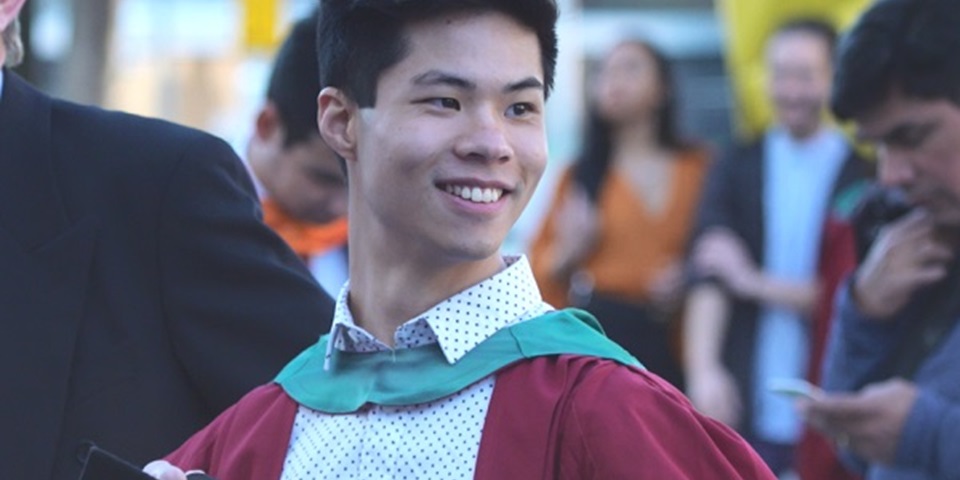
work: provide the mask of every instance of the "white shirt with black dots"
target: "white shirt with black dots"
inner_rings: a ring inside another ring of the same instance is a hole
[[[457,393],[430,403],[398,407],[387,407],[368,404],[352,414],[329,415],[301,406],[295,418],[281,480],[322,479],[473,479],[482,430],[495,381],[494,376],[489,376]],[[543,301],[526,257],[506,257],[507,268],[490,278],[453,296],[399,327],[395,335],[396,349],[409,348],[438,343],[447,361],[453,364],[483,341],[504,327],[539,316],[554,309]],[[327,353],[328,360],[333,348],[344,351],[361,352],[388,351],[388,347],[355,324],[347,306],[348,283],[338,297]]]

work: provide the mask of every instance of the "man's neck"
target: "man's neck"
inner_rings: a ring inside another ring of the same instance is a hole
[[[824,130],[825,126],[823,123],[819,123],[813,126],[802,129],[791,129],[781,126],[789,139],[793,142],[799,144],[807,142],[816,137],[820,132]]]
[[[386,345],[393,347],[395,332],[399,326],[448,298],[494,275],[505,267],[504,262],[499,255],[478,261],[445,261],[434,259],[428,262],[420,261],[412,255],[373,251],[362,242],[351,240],[350,257],[350,283],[348,304],[355,323]],[[382,247],[382,240],[369,243]]]

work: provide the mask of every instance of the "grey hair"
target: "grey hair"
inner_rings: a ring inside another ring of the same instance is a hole
[[[5,66],[16,66],[22,61],[24,52],[22,41],[20,35],[20,25],[18,17],[2,32],[2,40],[7,54],[5,62]]]

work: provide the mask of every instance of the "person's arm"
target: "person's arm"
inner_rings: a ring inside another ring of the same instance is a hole
[[[865,316],[859,309],[851,296],[851,281],[847,280],[841,287],[837,295],[837,304],[828,343],[823,366],[822,385],[827,391],[854,391],[873,381],[880,380],[880,372],[887,358],[896,347],[899,337],[900,326],[895,322],[882,322]]]
[[[817,303],[820,289],[817,280],[801,281],[788,280],[768,275],[751,257],[745,245],[736,233],[725,227],[713,227],[702,234],[694,248],[692,260],[702,274],[712,277],[723,284],[737,298],[763,305],[773,305],[785,307],[806,315],[810,314]]]
[[[899,441],[894,466],[912,469],[920,469],[928,473],[931,477],[946,480],[960,480],[960,414],[960,402],[950,400],[933,391],[920,388],[916,400],[903,428]]]
[[[329,328],[333,310],[332,300],[320,289],[302,263],[277,236],[262,223],[260,210],[247,172],[226,143],[208,136],[197,136],[184,150],[175,171],[168,180],[158,221],[160,285],[164,312],[173,348],[187,375],[215,413],[224,409],[254,387],[270,380],[286,362],[313,342]]]
[[[946,274],[946,265],[953,256],[953,248],[939,237],[932,217],[920,208],[884,227],[865,259],[858,267],[852,278],[839,293],[838,318],[834,321],[824,367],[824,386],[829,390],[855,390],[868,383],[883,380],[880,368],[902,339],[901,333],[912,313],[909,301],[918,290],[943,278]]]
[[[729,300],[717,285],[709,283],[703,283],[693,287],[687,297],[684,316],[683,341],[684,362],[687,381],[687,393],[692,403],[703,413],[728,425],[736,427],[740,422],[742,411],[742,404],[736,383],[732,375],[725,367],[722,360],[722,350],[728,327],[730,310]]]
[[[912,471],[923,471],[932,478],[951,480],[960,479],[960,464],[956,460],[960,455],[960,405],[957,401],[948,399],[932,390],[923,388],[906,380],[896,378],[868,385],[855,393],[822,394],[802,402],[801,408],[808,421],[835,440],[838,446],[875,465],[884,465]]]
[[[759,280],[751,293],[752,300],[762,304],[782,306],[806,315],[810,314],[818,301],[819,291],[819,284],[815,281],[793,281],[773,277],[761,272]]]
[[[693,404],[708,416],[715,418],[726,424],[735,426],[739,423],[742,408],[739,392],[733,377],[722,363],[722,351],[728,327],[731,307],[729,298],[714,278],[709,278],[708,273],[698,269],[695,257],[699,240],[713,228],[733,229],[736,209],[733,204],[734,190],[738,184],[734,170],[736,154],[729,150],[724,156],[713,162],[706,176],[694,226],[688,247],[688,260],[691,266],[692,282],[684,300],[685,308],[683,318],[683,346],[687,391]]]
[[[559,211],[566,194],[570,180],[569,168],[561,176],[547,210],[542,218],[541,224],[529,248],[529,256],[531,268],[539,286],[543,297],[546,302],[556,307],[562,307],[568,305],[568,286],[565,279],[558,279],[553,277],[555,252],[558,248],[556,234]]]

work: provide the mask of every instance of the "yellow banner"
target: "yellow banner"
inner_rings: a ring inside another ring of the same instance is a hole
[[[737,106],[737,121],[738,133],[744,137],[752,137],[761,132],[771,121],[772,114],[765,85],[764,49],[767,38],[780,24],[794,17],[813,17],[832,22],[838,29],[847,28],[868,5],[871,0],[718,0],[716,4],[719,16],[726,31],[726,61]]]
[[[280,0],[242,0],[243,10],[243,40],[245,48],[258,50],[262,49],[271,50],[275,48],[280,41],[278,29],[279,20]]]

